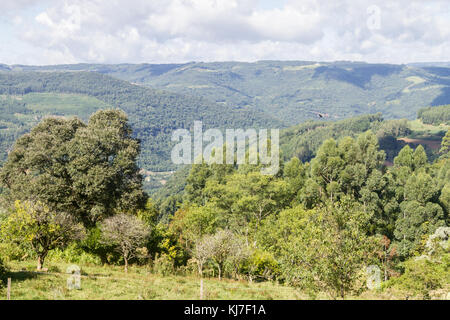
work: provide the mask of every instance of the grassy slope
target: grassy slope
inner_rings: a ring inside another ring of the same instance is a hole
[[[63,263],[51,263],[50,273],[35,273],[35,261],[26,262],[9,262],[12,271],[9,275],[12,279],[12,288],[11,295],[12,299],[28,299],[32,300],[39,299],[70,299],[74,300],[83,299],[93,300],[110,299],[199,299],[199,278],[192,276],[162,276],[152,273],[145,267],[130,267],[128,274],[124,274],[122,266],[82,266],[81,290],[68,290],[66,284],[68,275],[64,273],[69,264]],[[307,298],[294,289],[269,282],[261,283],[249,283],[244,281],[205,279],[204,284],[207,299],[296,299]],[[6,288],[0,288],[0,299],[6,299]]]
[[[12,278],[11,299],[16,300],[113,300],[119,299],[128,300],[194,300],[199,299],[199,278],[195,276],[162,276],[151,272],[148,267],[131,266],[127,274],[123,273],[123,268],[118,266],[82,266],[81,290],[69,290],[66,285],[68,276],[65,271],[71,264],[59,262],[48,262],[49,273],[35,273],[35,261],[8,262],[11,271],[7,276]],[[298,300],[309,299],[308,295],[293,288],[280,285],[272,282],[252,283],[243,280],[239,281],[227,279],[220,281],[215,278],[204,278],[204,285],[205,298],[211,300]],[[359,296],[348,296],[347,299],[405,299],[409,294],[388,289],[381,291],[365,291]],[[0,285],[0,300],[4,300],[6,296],[6,288]],[[321,293],[314,299],[328,299],[327,295]],[[440,299],[439,295],[433,298]]]

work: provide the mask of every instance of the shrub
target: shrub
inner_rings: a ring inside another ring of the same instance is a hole
[[[6,279],[7,268],[3,261],[1,257],[0,258],[0,286],[1,288],[3,284]]]
[[[102,239],[101,231],[99,227],[94,227],[89,230],[86,238],[80,242],[80,248],[82,248],[85,253],[96,256],[101,260],[101,264],[118,264],[121,260],[120,254],[116,252],[114,245],[110,244],[109,245],[103,242]]]
[[[22,245],[22,246],[12,242],[2,242],[0,245],[1,259],[2,257],[4,261],[19,260],[23,260],[29,258],[35,258],[35,253],[28,246],[24,245]]]
[[[248,276],[250,281],[254,279],[259,280],[271,280],[279,275],[280,271],[278,262],[275,259],[269,252],[256,249],[251,255],[242,265],[242,272]]]
[[[174,273],[174,262],[172,258],[167,254],[162,253],[164,254],[159,255],[154,259],[153,266],[153,272],[154,272],[163,276],[166,276]]]
[[[443,288],[446,284],[450,283],[450,275],[448,271],[450,266],[450,254],[442,254],[442,257],[438,260],[433,260],[424,256],[419,258],[409,259],[402,264],[404,268],[404,273],[399,277],[390,279],[386,284],[385,287],[390,288],[395,288],[415,296],[420,296],[423,298],[429,298],[432,291]]]
[[[99,257],[93,254],[86,252],[76,243],[73,243],[63,250],[59,249],[56,249],[49,253],[49,259],[53,261],[61,261],[69,263],[84,264],[88,264],[101,265],[102,261]]]
[[[1,257],[0,258],[0,279],[2,279],[5,275],[7,271],[7,270],[6,266]]]

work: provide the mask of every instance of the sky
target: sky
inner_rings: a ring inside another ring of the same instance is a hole
[[[333,61],[341,60],[362,61],[377,63],[400,63],[450,61],[450,0],[343,0],[339,1],[317,0],[102,0],[0,0],[0,63],[37,65],[83,63],[178,63],[194,61],[237,61],[284,60]]]

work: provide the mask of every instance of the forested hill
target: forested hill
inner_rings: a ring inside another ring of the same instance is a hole
[[[229,128],[264,127],[281,126],[279,122],[260,112],[243,108],[216,104],[201,98],[142,87],[98,73],[88,72],[0,72],[0,105],[2,113],[0,117],[0,142],[3,153],[0,160],[4,160],[7,151],[15,140],[43,117],[48,115],[65,116],[76,115],[86,120],[91,113],[100,108],[119,108],[125,111],[128,115],[135,134],[141,141],[142,150],[140,160],[140,167],[153,170],[167,170],[173,168],[170,158],[171,143],[170,139],[172,131],[179,128],[192,128],[194,120],[203,120],[204,127]]]
[[[50,71],[84,70],[96,72],[159,89],[202,97],[225,106],[235,107],[239,106],[261,111],[289,125],[295,125],[306,120],[321,118],[336,120],[360,115],[381,112],[385,118],[402,118],[415,119],[418,110],[423,107],[441,105],[450,103],[450,68],[448,63],[407,65],[375,64],[356,62],[272,61],[260,61],[253,63],[231,62],[209,63],[165,64],[129,64],[109,65],[87,64],[49,66],[3,66],[9,70]]]
[[[147,170],[164,171],[175,169],[170,160],[170,134],[176,128],[191,128],[194,120],[203,120],[205,127],[232,128],[258,127],[275,128],[285,128],[294,125],[298,126],[287,131],[283,143],[285,155],[295,155],[306,161],[312,158],[320,140],[312,136],[336,136],[341,131],[339,120],[367,114],[381,113],[383,119],[405,118],[414,120],[420,108],[450,103],[450,67],[445,64],[435,65],[423,64],[415,66],[359,63],[351,62],[318,63],[309,61],[262,61],[254,63],[228,62],[214,63],[158,64],[120,64],[116,65],[86,64],[46,66],[17,66],[0,65],[0,164],[6,157],[7,152],[15,140],[44,117],[49,115],[66,116],[75,115],[85,120],[98,109],[116,107],[123,109],[128,114],[136,136],[142,140],[142,151],[139,165]],[[338,120],[337,124],[323,125],[317,130],[311,131],[311,125],[315,128],[317,124],[304,123],[312,120]],[[425,122],[442,114],[433,108],[423,114]],[[378,130],[376,121],[366,125],[365,119],[361,124],[365,129]],[[348,123],[343,121],[343,131]]]

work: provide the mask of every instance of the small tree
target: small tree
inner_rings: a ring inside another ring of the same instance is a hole
[[[21,244],[28,243],[37,255],[37,269],[41,270],[49,251],[58,248],[62,248],[71,241],[81,239],[84,235],[84,227],[74,219],[70,214],[57,212],[50,210],[47,206],[40,202],[35,202],[27,201],[25,202],[15,201],[15,210],[6,220],[2,226],[1,231],[2,236],[5,240]]]
[[[221,230],[212,235],[205,235],[204,237],[197,241],[194,249],[192,253],[197,262],[200,276],[203,274],[203,266],[210,258],[215,262],[218,268],[219,281],[221,279],[223,272],[225,263],[229,261],[235,265],[239,263],[247,256],[244,248],[245,244],[241,241],[237,240],[235,235],[230,230]]]
[[[212,248],[211,243],[212,245],[211,236],[209,235],[207,236],[206,236],[201,239],[197,240],[196,244],[192,252],[193,256],[194,257],[196,262],[197,262],[198,270],[200,277],[203,277],[203,268],[206,262],[211,258],[212,254]]]
[[[116,245],[116,250],[121,254],[124,259],[125,266],[124,269],[126,273],[128,270],[128,261],[135,256],[137,248],[143,244],[150,233],[149,228],[140,220],[134,216],[121,213],[123,214],[118,214],[105,220],[101,225],[102,236],[105,243]]]
[[[218,269],[218,276],[220,281],[222,276],[225,262],[229,259],[233,251],[234,247],[234,241],[235,235],[231,231],[227,230],[220,230],[210,238],[211,244],[211,257],[217,265]]]

